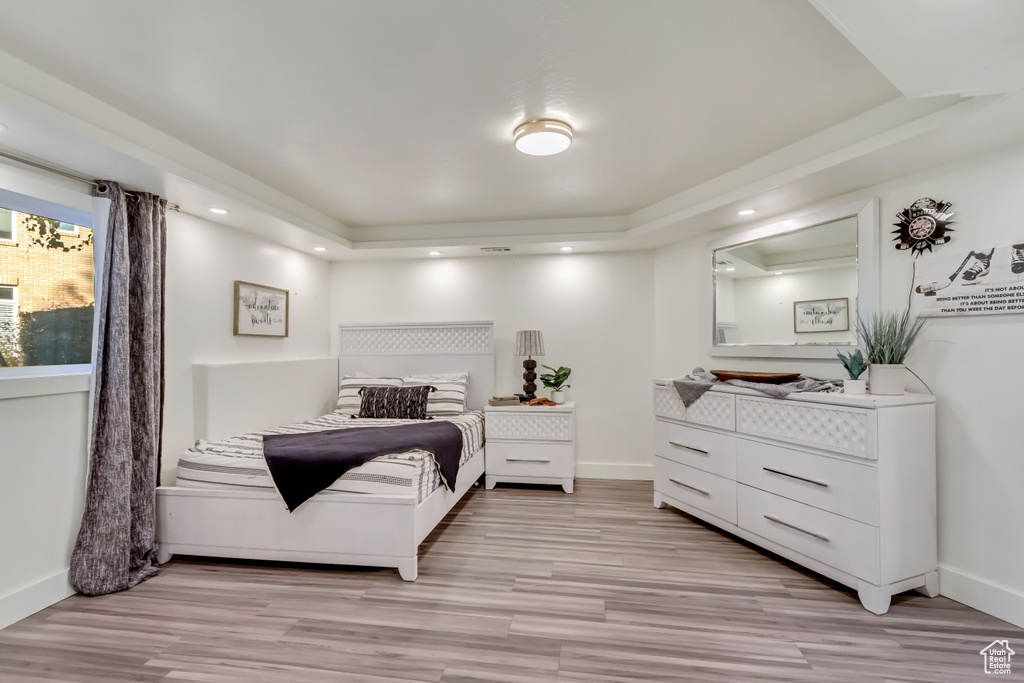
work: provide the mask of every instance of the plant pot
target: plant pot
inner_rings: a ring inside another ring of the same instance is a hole
[[[851,395],[865,395],[867,386],[865,379],[846,379],[844,382],[844,388],[843,393]]]
[[[554,403],[559,404],[563,404],[565,401],[565,391],[552,391],[551,395],[551,399]]]
[[[906,369],[903,364],[871,364],[869,369],[870,385],[870,393],[876,395],[905,395]]]

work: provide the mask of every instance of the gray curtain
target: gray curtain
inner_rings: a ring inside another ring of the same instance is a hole
[[[127,196],[115,182],[103,182],[95,195],[111,200],[105,243],[94,372],[95,385],[89,472],[85,512],[71,560],[71,585],[82,594],[99,595],[129,588],[157,573],[156,514],[156,488],[159,469],[163,403],[163,344],[166,225],[166,200],[142,192]]]

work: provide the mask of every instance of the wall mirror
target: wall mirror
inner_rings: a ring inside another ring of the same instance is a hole
[[[711,244],[712,294],[712,356],[744,356],[806,358],[835,358],[837,350],[849,350],[857,345],[857,317],[873,313],[877,299],[877,206],[874,200],[809,212],[800,217],[749,229]]]

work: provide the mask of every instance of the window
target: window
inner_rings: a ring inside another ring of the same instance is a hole
[[[0,189],[0,369],[34,366],[88,365],[91,361],[94,307],[93,254],[93,237],[90,214]],[[0,370],[0,376],[8,376],[16,370]]]
[[[16,241],[16,220],[15,213],[8,209],[4,208],[0,208],[0,241]]]

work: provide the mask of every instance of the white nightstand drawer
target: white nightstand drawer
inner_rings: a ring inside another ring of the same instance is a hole
[[[504,475],[528,477],[557,478],[570,478],[574,476],[574,454],[572,445],[536,444],[520,444],[489,441],[486,447],[486,474],[500,476]]]
[[[854,463],[792,449],[740,439],[737,444],[737,480],[742,483],[872,525],[878,525],[878,493],[877,468],[872,465]]]
[[[741,484],[738,489],[739,526],[771,541],[854,576],[874,584],[880,583],[879,548],[878,528]]]
[[[658,456],[730,479],[736,479],[736,440],[733,436],[656,420],[654,427],[654,451]]]
[[[489,444],[494,440],[509,441],[560,442],[571,442],[574,438],[574,424],[573,413],[555,410],[547,411],[541,407],[525,410],[505,411],[487,410],[485,421],[485,434]]]
[[[736,495],[736,483],[728,479],[657,456],[654,460],[654,489],[663,495],[704,511],[731,523],[735,524],[737,520]]]

